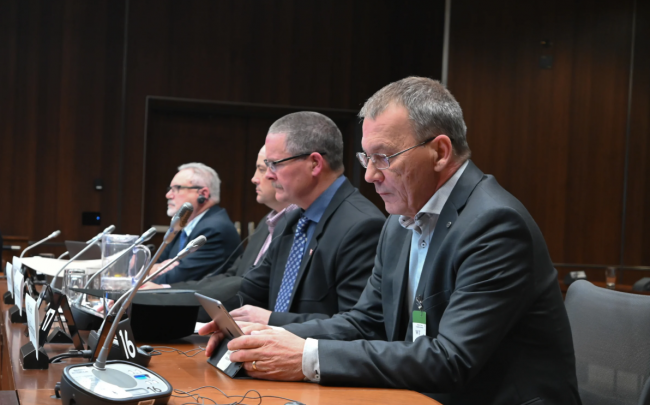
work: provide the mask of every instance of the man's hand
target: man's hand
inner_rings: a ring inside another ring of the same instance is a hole
[[[270,319],[271,311],[258,307],[249,305],[245,305],[242,307],[234,310],[229,313],[235,321],[240,321],[247,322],[256,323],[264,325],[268,325],[269,319]]]
[[[199,335],[205,335],[213,333],[206,347],[205,354],[206,352],[206,357],[210,357],[223,339],[224,337],[223,333],[219,329],[213,320],[198,330]],[[265,325],[246,322],[237,322],[237,323],[244,334],[249,335],[253,331],[257,331],[271,328]]]
[[[156,289],[168,288],[169,287],[151,282],[146,282],[148,283],[143,284],[139,289],[143,290]]]
[[[305,340],[285,330],[268,329],[252,331],[250,336],[244,336],[234,339],[228,343],[229,350],[237,351],[229,355],[232,362],[244,362],[244,368],[251,377],[262,379],[288,381],[302,381],[305,377],[302,371],[302,359]],[[252,367],[255,360],[255,369]]]
[[[206,357],[210,357],[219,344],[223,339],[224,335],[219,329],[215,322],[211,321],[199,329],[198,332],[199,335],[205,335],[213,333],[209,340],[205,351]]]
[[[169,259],[159,263],[155,264],[150,271],[149,274],[154,274],[159,268],[164,266],[173,260],[174,259]],[[158,277],[163,274],[173,269],[180,264],[177,260],[176,262],[173,263],[168,267],[157,275],[156,277]]]

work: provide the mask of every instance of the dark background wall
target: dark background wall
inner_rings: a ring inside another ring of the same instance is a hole
[[[38,239],[59,228],[67,239],[85,240],[113,222],[121,233],[138,233],[150,224],[165,222],[164,189],[178,165],[193,157],[217,168],[223,182],[222,199],[233,220],[257,221],[264,210],[252,203],[253,191],[249,184],[256,154],[272,116],[251,113],[260,106],[244,106],[241,114],[226,114],[202,100],[341,110],[340,122],[346,139],[347,175],[359,179],[352,156],[358,147],[355,122],[349,118],[373,92],[390,82],[412,74],[441,78],[444,1],[357,0],[353,1],[292,1],[142,0],[70,1],[0,0],[0,181],[5,195],[0,200],[0,228],[3,233]],[[650,184],[650,59],[649,10],[646,2],[627,0],[617,2],[547,0],[542,2],[453,0],[448,85],[465,110],[474,161],[526,204],[543,231],[555,262],[650,265]],[[81,211],[99,211],[103,214],[102,226],[81,226]],[[551,70],[540,68],[540,57],[553,57]],[[103,179],[104,191],[93,191],[93,179]],[[371,187],[360,184],[363,192],[377,201]],[[192,139],[206,146],[192,151]]]

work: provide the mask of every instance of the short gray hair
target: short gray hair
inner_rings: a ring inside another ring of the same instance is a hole
[[[208,188],[210,195],[209,201],[216,203],[220,203],[220,179],[216,171],[203,163],[194,162],[185,164],[178,167],[178,171],[191,169],[192,174],[190,181],[193,186],[202,186]]]
[[[341,132],[334,122],[329,118],[320,113],[307,111],[289,114],[279,119],[273,123],[269,129],[268,133],[279,133],[286,134],[285,140],[287,152],[293,155],[315,152],[319,152],[325,155],[323,157],[329,164],[330,168],[334,171],[343,171],[344,167],[343,162],[343,141]]]
[[[402,106],[408,111],[410,121],[416,135],[416,140],[421,142],[441,134],[446,134],[450,138],[453,148],[454,154],[460,158],[467,159],[472,154],[466,139],[467,128],[464,121],[461,107],[449,91],[438,81],[422,77],[408,77],[399,81],[391,83],[378,91],[366,101],[359,113],[359,117],[363,118],[368,117],[374,119],[386,109],[389,105],[394,104]]]

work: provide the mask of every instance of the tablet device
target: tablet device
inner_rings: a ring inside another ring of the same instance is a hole
[[[224,334],[224,338],[207,362],[212,365],[233,379],[244,363],[234,363],[230,361],[230,355],[232,351],[228,350],[227,345],[229,341],[244,334],[220,301],[197,293],[195,293],[196,298],[219,328]]]

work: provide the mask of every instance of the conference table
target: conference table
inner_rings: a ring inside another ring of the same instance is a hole
[[[200,389],[199,394],[221,404],[234,403],[242,399],[238,396],[248,395],[242,404],[258,404],[257,394],[253,390],[263,396],[283,397],[289,399],[269,398],[262,398],[262,404],[277,405],[295,401],[310,405],[327,404],[370,404],[385,403],[436,404],[440,403],[419,393],[407,390],[348,387],[329,387],[307,382],[278,382],[249,379],[231,379],[206,362],[206,358],[203,351],[192,358],[180,354],[166,352],[152,358],[149,369],[167,379],[174,389],[188,391],[205,386],[217,387],[232,398],[227,398],[214,388]],[[60,399],[53,398],[55,384],[60,381],[63,369],[70,364],[84,363],[83,359],[66,359],[63,363],[51,364],[47,370],[24,370],[20,360],[20,348],[30,340],[25,336],[26,324],[12,324],[8,316],[8,311],[11,306],[0,302],[1,319],[0,324],[2,349],[0,359],[2,394],[9,396],[14,389],[21,405],[42,404],[61,404]],[[170,346],[183,351],[204,347],[209,337],[194,335],[169,343],[138,342],[138,345],[147,344],[154,346]],[[46,344],[44,349],[49,358],[68,351],[73,347],[68,344]],[[173,397],[169,400],[169,404],[181,404],[195,401],[191,398]],[[7,291],[6,280],[1,280],[0,285],[0,296]],[[86,342],[87,331],[81,335]],[[43,315],[43,308],[41,308],[41,320]]]

